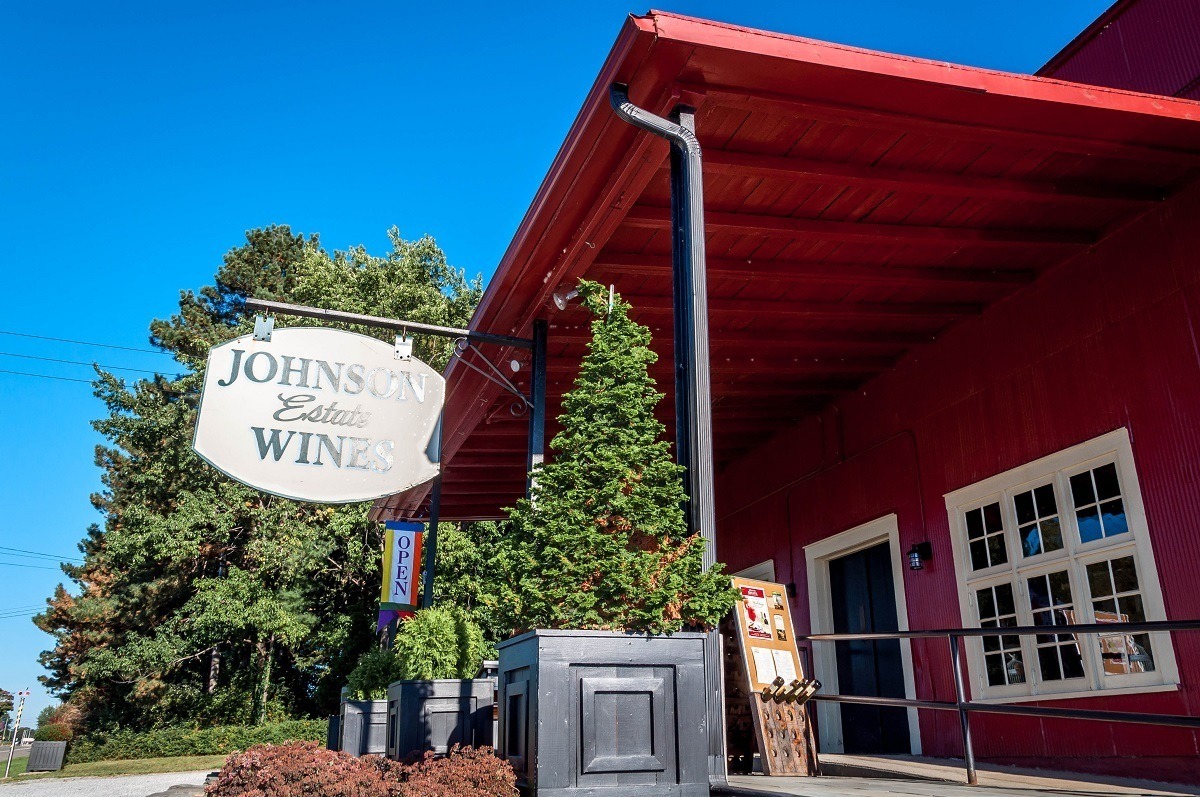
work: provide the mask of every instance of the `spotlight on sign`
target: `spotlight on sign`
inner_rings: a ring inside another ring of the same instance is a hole
[[[567,292],[558,291],[553,294],[552,298],[555,305],[560,311],[565,311],[570,301],[578,297],[578,290],[572,289]]]

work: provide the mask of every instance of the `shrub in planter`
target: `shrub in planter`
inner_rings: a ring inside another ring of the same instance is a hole
[[[485,659],[494,656],[494,648],[485,641],[483,631],[465,612],[455,608],[434,607],[420,610],[399,625],[392,650],[374,649],[364,654],[348,677],[348,697],[353,700],[385,699],[388,685],[399,680],[465,679],[475,677]]]
[[[394,649],[399,665],[399,680],[468,679],[478,674],[484,661],[494,650],[485,641],[482,630],[465,612],[455,608],[434,607],[420,610],[399,625],[397,632]]]
[[[697,534],[687,534],[684,512],[683,467],[673,462],[664,427],[652,412],[663,397],[647,369],[658,357],[649,347],[650,331],[628,317],[630,305],[616,295],[610,311],[607,288],[586,280],[578,287],[583,303],[593,313],[592,338],[573,389],[563,397],[562,431],[552,440],[553,460],[536,471],[536,486],[530,499],[521,499],[510,513],[503,605],[509,607],[508,622],[517,632],[536,628],[613,630],[659,634],[714,627],[736,602],[736,594],[719,567],[703,571],[704,540]]]
[[[682,467],[673,462],[663,426],[652,414],[662,397],[647,369],[658,357],[649,347],[650,330],[628,318],[629,304],[594,282],[580,282],[579,295],[593,315],[592,338],[572,390],[563,399],[562,430],[550,444],[555,453],[550,463],[535,471],[535,490],[512,510],[503,560],[507,593],[503,598],[513,630],[531,632],[500,644],[500,748],[525,787],[553,795],[708,795],[703,635],[681,630],[710,631],[738,600],[721,568],[703,569],[704,539],[686,529]],[[553,739],[537,729],[556,728]]]

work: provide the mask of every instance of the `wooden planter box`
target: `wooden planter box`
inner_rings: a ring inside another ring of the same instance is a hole
[[[387,751],[390,758],[403,759],[414,753],[429,751],[445,755],[453,745],[489,746],[493,744],[493,715],[495,680],[491,678],[464,680],[414,680],[398,681],[389,685],[387,703],[388,722]]]
[[[341,703],[340,737],[340,749],[353,756],[372,755],[382,755],[386,754],[387,700],[368,700],[364,701],[346,700]]]
[[[704,670],[704,634],[680,633],[670,636],[650,636],[594,631],[554,631],[538,630],[507,641],[499,645],[499,753],[513,765],[523,794],[544,797],[697,797],[709,795]]]

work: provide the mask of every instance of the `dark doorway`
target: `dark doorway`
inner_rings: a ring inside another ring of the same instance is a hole
[[[889,543],[885,542],[829,562],[832,609],[835,633],[893,632],[899,630]],[[899,640],[836,642],[838,693],[863,696],[906,697],[900,644]],[[907,712],[902,708],[841,704],[843,751],[848,754],[906,754],[911,752]]]

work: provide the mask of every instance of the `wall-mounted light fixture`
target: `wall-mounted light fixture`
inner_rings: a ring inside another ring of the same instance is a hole
[[[932,559],[932,546],[930,542],[926,541],[913,544],[907,553],[908,565],[910,569],[915,571],[924,569],[924,563]]]
[[[566,292],[557,291],[552,295],[552,299],[555,306],[561,311],[566,310],[569,302],[578,296],[578,290],[572,289]]]

